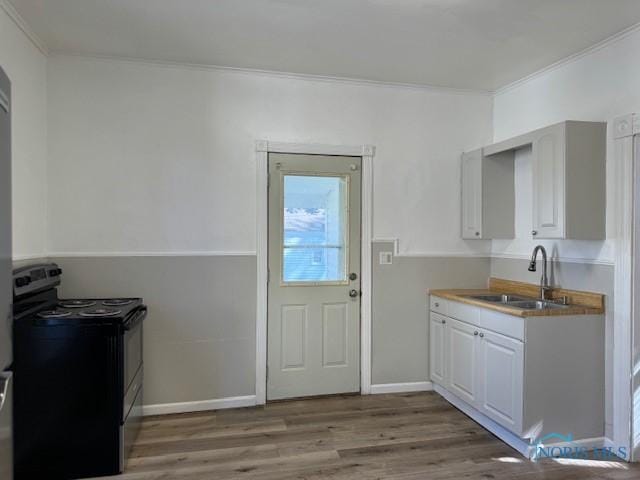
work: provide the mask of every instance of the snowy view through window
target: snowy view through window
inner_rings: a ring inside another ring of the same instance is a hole
[[[341,177],[333,177],[286,175],[284,179],[284,234],[283,257],[283,282],[318,282],[341,281],[345,279],[344,236],[345,213],[344,202],[346,181]]]

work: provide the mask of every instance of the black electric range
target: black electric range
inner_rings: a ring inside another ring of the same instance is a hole
[[[23,267],[14,271],[14,320],[13,324],[14,356],[14,448],[15,478],[64,479],[117,474],[123,471],[130,448],[138,432],[142,413],[143,388],[143,323],[148,311],[141,298],[83,299],[59,299],[57,291],[62,272],[57,265],[52,263]]]

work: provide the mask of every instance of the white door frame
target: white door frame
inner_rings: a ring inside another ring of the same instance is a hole
[[[373,210],[373,158],[375,154],[375,147],[370,145],[347,146],[273,142],[265,140],[257,140],[255,146],[257,177],[256,215],[257,219],[257,287],[256,310],[256,381],[255,388],[257,405],[266,404],[267,328],[267,291],[268,269],[268,153],[277,153],[354,156],[362,157],[361,264],[361,314],[360,376],[361,394],[371,394],[371,301],[372,267],[371,250]]]
[[[640,196],[636,195],[640,186],[640,170],[634,165],[640,158],[635,158],[634,143],[640,141],[640,117],[631,114],[614,119],[613,126],[616,203],[615,240],[614,309],[613,330],[613,426],[612,438],[607,441],[614,447],[625,446],[632,460],[638,460],[638,452],[633,452],[634,440],[640,433],[640,410],[634,397],[634,378],[637,368],[634,364],[634,342],[637,346],[640,333],[640,317],[637,306],[640,301],[640,286],[636,280],[639,271],[635,267],[636,259],[635,255],[640,252]]]

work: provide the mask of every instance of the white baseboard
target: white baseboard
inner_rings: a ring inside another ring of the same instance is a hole
[[[226,398],[198,401],[148,405],[143,405],[143,416],[170,414],[203,411],[233,408],[247,407],[256,405],[256,395],[250,395],[248,396],[226,397]]]
[[[381,384],[371,385],[371,394],[380,394],[397,393],[412,392],[429,391],[433,390],[432,382],[424,381],[422,382],[394,383],[388,384]]]
[[[454,406],[506,443],[511,446],[525,457],[531,459],[535,453],[535,446],[532,446],[527,439],[523,439],[484,415],[439,385],[435,385],[434,390]],[[547,446],[560,447],[568,446],[573,447],[583,447],[588,449],[601,448],[607,446],[605,437],[598,437],[596,438],[579,439],[570,443],[566,442],[560,442],[547,445]]]
[[[506,429],[497,423],[479,412],[465,402],[449,392],[439,385],[434,385],[434,390],[443,397],[450,403],[506,443],[511,446],[525,457],[529,458],[529,454],[530,444],[516,435]]]

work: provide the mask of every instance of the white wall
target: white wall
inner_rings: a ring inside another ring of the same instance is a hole
[[[498,93],[494,99],[494,139],[498,141],[524,132],[568,119],[602,121],[610,121],[618,116],[640,111],[640,29],[622,38],[567,63]],[[607,164],[607,240],[598,242],[586,241],[534,241],[530,239],[531,221],[531,170],[530,151],[519,152],[516,161],[516,215],[520,216],[516,231],[516,239],[512,241],[493,241],[492,250],[494,254],[528,255],[535,243],[543,243],[558,256],[573,258],[591,259],[612,262],[614,257],[613,240],[615,219],[614,196],[616,192],[612,134],[609,130]],[[606,325],[606,351],[607,377],[606,436],[612,437],[612,388],[613,314],[608,310]],[[613,299],[608,297],[607,302],[611,303]]]
[[[12,167],[13,201],[13,250],[14,258],[43,255],[46,250],[46,199],[47,195],[46,172],[47,129],[46,106],[46,67],[47,59],[19,28],[3,9],[0,3],[0,64],[12,81],[12,137],[13,159]]]
[[[491,96],[290,78],[220,70],[211,70],[63,56],[49,58],[49,236],[51,253],[255,251],[255,139],[291,142],[375,145],[374,235],[380,237],[399,237],[402,251],[456,253],[488,249],[488,242],[463,242],[459,235],[459,154],[491,140]]]
[[[640,111],[640,29],[622,38],[564,65],[555,68],[496,94],[494,101],[494,140],[498,141],[524,132],[568,119],[579,120],[609,121],[620,115]],[[530,206],[531,198],[531,164],[528,152],[522,152],[516,162],[517,215],[522,221],[518,224],[515,241],[494,241],[492,247],[493,253],[529,254],[535,243],[543,243],[551,249],[556,249],[558,255],[571,258],[583,258],[613,261],[613,247],[611,239],[604,242],[569,241],[543,242],[530,240],[531,222]],[[608,161],[607,172],[607,237],[612,238],[615,213],[613,202],[615,190],[613,168]],[[612,141],[608,140],[608,159],[612,159]]]

